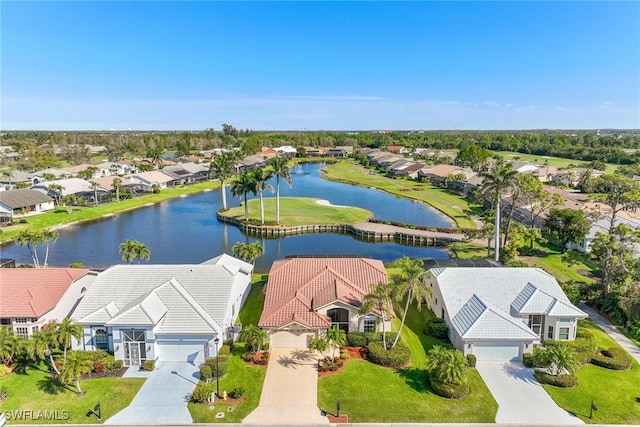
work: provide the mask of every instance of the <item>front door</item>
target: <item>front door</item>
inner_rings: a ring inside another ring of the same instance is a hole
[[[130,365],[132,366],[136,366],[140,365],[140,360],[139,343],[128,343],[129,347]]]

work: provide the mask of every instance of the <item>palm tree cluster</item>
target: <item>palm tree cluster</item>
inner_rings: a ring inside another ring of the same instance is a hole
[[[548,373],[555,376],[565,373],[570,374],[574,374],[579,367],[579,363],[576,357],[575,352],[570,346],[564,343],[558,343],[558,344],[537,350],[534,356],[534,362],[535,366],[543,367],[547,369]]]
[[[242,334],[243,340],[249,345],[250,345],[253,351],[257,352],[261,351],[269,339],[269,333],[265,330],[262,329],[254,325],[248,325],[243,329]]]
[[[135,240],[127,240],[119,245],[119,252],[122,256],[122,260],[130,264],[137,260],[138,265],[142,259],[149,260],[151,254],[149,249],[146,245],[139,241]]]
[[[264,252],[264,247],[257,241],[249,244],[239,242],[235,244],[232,248],[232,255],[245,261],[250,262],[252,265],[258,257],[259,258]]]
[[[37,231],[23,230],[16,235],[15,240],[19,245],[27,247],[29,249],[35,268],[43,267],[47,267],[48,263],[49,249],[50,243],[56,241],[58,237],[58,232],[50,229],[42,229],[44,230]],[[38,245],[45,245],[45,253],[43,265],[40,264],[40,258],[38,252]]]
[[[446,384],[458,385],[467,383],[467,379],[468,361],[462,352],[452,347],[436,345],[431,348],[427,355],[427,364],[426,366],[430,373],[430,377]]]

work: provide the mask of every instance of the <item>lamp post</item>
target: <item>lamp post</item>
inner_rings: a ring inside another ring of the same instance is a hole
[[[217,336],[214,340],[216,351],[216,395],[219,399],[220,398],[219,387],[219,350],[218,346],[219,342],[219,338]]]

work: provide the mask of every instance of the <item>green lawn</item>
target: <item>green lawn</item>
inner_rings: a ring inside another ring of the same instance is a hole
[[[321,224],[354,224],[360,222],[364,222],[373,215],[370,211],[356,207],[341,207],[325,206],[317,203],[318,199],[312,198],[280,198],[280,202],[281,224],[288,226],[310,225]],[[265,221],[275,221],[275,209],[276,201],[275,197],[264,198],[264,205]],[[248,202],[250,219],[260,220],[260,207],[258,199],[253,199]],[[244,206],[229,209],[223,215],[244,220]]]
[[[454,254],[455,258],[464,259],[479,259],[492,258],[493,254],[487,255],[487,249],[486,244],[482,245],[477,243],[471,242],[466,242],[456,242],[451,244],[450,249]]]
[[[45,363],[35,366],[27,367],[23,371],[14,373],[2,379],[2,385],[9,390],[9,398],[0,405],[2,412],[19,410],[44,411],[58,411],[59,418],[64,418],[61,411],[67,411],[68,419],[48,420],[34,420],[24,419],[19,423],[58,423],[81,424],[100,424],[126,407],[131,401],[141,387],[145,380],[141,378],[122,378],[118,377],[84,380],[80,383],[82,390],[88,392],[83,396],[77,396],[75,385],[62,384],[49,375]],[[94,407],[100,400],[103,421],[98,421],[95,415],[87,415],[88,411]]]
[[[640,425],[640,365],[635,360],[630,371],[619,371],[609,370],[590,364],[583,367],[577,371],[578,386],[572,389],[566,389],[545,385],[547,391],[560,407],[575,414],[587,423],[606,424],[619,424]],[[580,321],[580,326],[588,329],[593,332],[600,347],[609,348],[617,345],[613,340],[590,320]],[[588,418],[590,406],[592,399],[599,410],[593,412],[593,419]]]
[[[571,280],[586,282],[592,282],[595,280],[580,273],[580,270],[592,272],[595,270],[595,263],[589,259],[589,256],[576,251],[568,251],[564,254],[560,253],[559,249],[548,245],[542,246],[536,243],[536,248],[543,254],[533,257],[519,257],[527,261],[531,267],[540,267],[553,276],[560,282],[565,282]]]
[[[250,365],[246,363],[241,359],[240,355],[243,351],[243,345],[238,348],[234,349],[234,354],[229,358],[228,370],[225,376],[219,380],[220,394],[224,391],[229,392],[237,387],[243,387],[245,390],[245,401],[240,403],[234,404],[217,403],[213,405],[213,410],[210,404],[201,404],[189,403],[188,408],[195,423],[238,423],[258,406],[266,372],[266,368]],[[216,389],[216,382],[215,379],[207,385],[213,393]],[[217,419],[215,416],[219,412],[225,412],[224,418]],[[234,408],[230,413],[228,410],[229,406]]]
[[[68,224],[81,221],[86,221],[98,219],[106,215],[110,215],[124,211],[142,207],[148,204],[153,204],[166,200],[217,188],[220,186],[219,181],[207,181],[188,186],[164,189],[159,194],[149,194],[133,199],[123,200],[119,203],[115,202],[108,203],[95,207],[74,207],[71,214],[68,213],[66,207],[57,207],[55,210],[26,218],[27,224],[16,224],[3,228],[0,237],[0,243],[11,240],[19,231],[26,229],[34,231],[59,225]],[[215,217],[215,212],[211,212],[212,217]]]
[[[250,292],[239,314],[238,321],[243,325],[257,325],[264,306],[265,294],[262,292],[267,281],[268,275],[254,275]]]
[[[567,168],[570,164],[577,165],[585,162],[578,160],[546,156],[530,154],[532,155],[515,152],[505,152],[497,151],[493,153],[503,156],[506,161],[512,161],[516,160],[523,161],[528,161],[535,164],[554,166],[560,168]],[[618,165],[612,164],[606,164],[606,173],[612,173],[617,169]]]
[[[465,198],[451,193],[441,188],[435,187],[427,183],[422,183],[405,179],[396,179],[388,178],[373,172],[355,163],[344,160],[324,168],[324,177],[331,180],[372,187],[382,190],[400,197],[422,201],[452,219],[459,228],[477,228],[475,223],[469,217],[467,213],[472,209]]]

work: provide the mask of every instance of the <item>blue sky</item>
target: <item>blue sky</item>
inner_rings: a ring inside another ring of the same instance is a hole
[[[43,2],[1,1],[1,129],[97,129],[183,130],[220,129],[222,122],[256,130],[496,129],[640,128],[640,2],[144,2]]]

